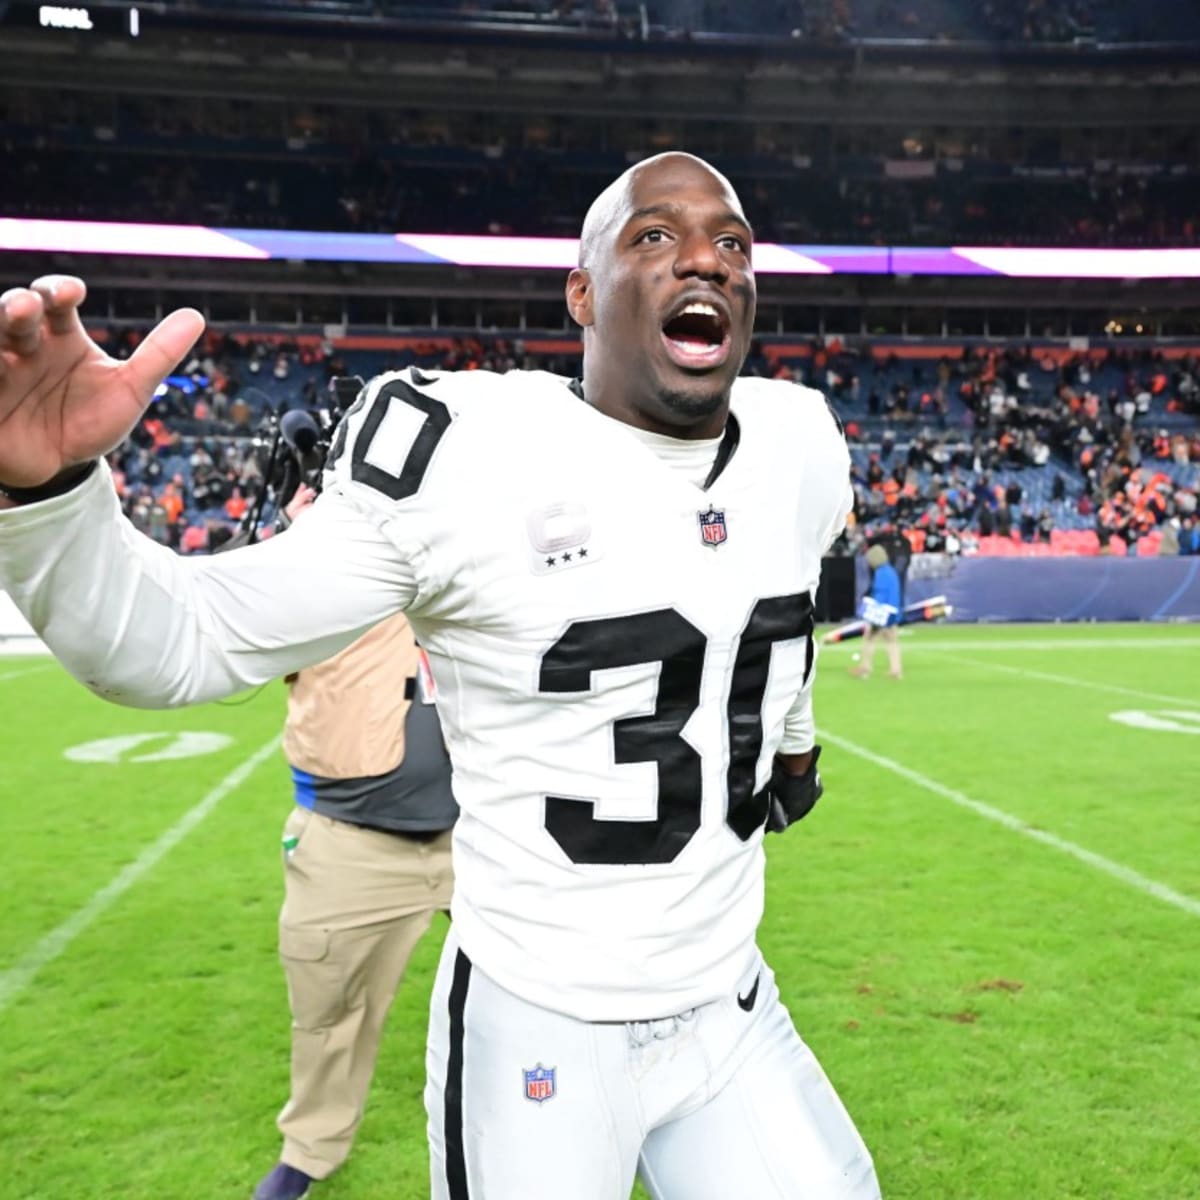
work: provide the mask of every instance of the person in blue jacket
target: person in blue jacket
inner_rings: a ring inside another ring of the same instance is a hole
[[[886,549],[877,543],[868,550],[867,561],[872,570],[872,578],[869,590],[860,603],[859,615],[866,623],[860,662],[850,673],[859,678],[868,678],[872,672],[876,643],[882,642],[886,650],[889,666],[889,676],[894,679],[902,678],[901,656],[897,630],[901,617],[901,586],[899,574],[891,564]]]

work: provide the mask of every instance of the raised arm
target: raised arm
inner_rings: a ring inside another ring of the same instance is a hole
[[[125,440],[142,415],[159,384],[204,331],[204,320],[196,310],[182,309],[172,313],[148,335],[126,362],[111,358],[86,334],[78,313],[87,291],[82,280],[67,276],[45,276],[26,288],[14,288],[0,295],[0,489],[18,500],[35,499],[45,490],[60,486]]]
[[[121,442],[140,416],[160,379],[189,348],[203,327],[199,316],[183,309],[158,326],[126,364],[111,359],[87,337],[77,316],[84,285],[69,279],[11,291],[0,299],[0,485],[14,498],[0,512],[0,584],[68,669],[95,692],[117,702],[144,707],[179,705],[224,695],[327,658],[379,620],[410,603],[416,589],[411,572],[371,518],[343,494],[324,496],[307,520],[285,537],[209,559],[182,559],[141,535],[122,517],[107,470],[96,458]]]

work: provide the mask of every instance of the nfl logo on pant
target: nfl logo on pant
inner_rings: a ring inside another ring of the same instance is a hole
[[[539,1104],[553,1098],[556,1093],[556,1068],[544,1068],[539,1062],[533,1070],[523,1070],[525,1097]]]

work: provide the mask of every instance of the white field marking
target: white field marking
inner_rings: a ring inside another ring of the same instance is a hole
[[[1180,705],[1193,706],[1200,704],[1200,694],[1187,698],[1179,696],[1147,692],[1118,685],[1100,683],[1077,678],[959,656],[951,656],[954,661],[986,669],[1059,684],[1114,694]]]
[[[1190,710],[1157,710],[1149,712],[1138,710],[1126,710],[1109,713],[1110,720],[1134,728],[1148,730],[1200,735],[1200,711]]]
[[[219,752],[233,744],[234,739],[228,735],[211,732],[184,731],[176,734],[166,733],[148,733],[123,735],[97,740],[68,748],[63,755],[66,760],[83,763],[148,763],[175,760]],[[135,755],[130,752],[149,742],[164,743],[157,750]]]
[[[0,683],[23,676],[51,669],[56,664],[50,663],[43,664],[14,670],[4,671],[0,672]]]
[[[210,814],[227,795],[242,785],[255,769],[276,752],[282,737],[275,736],[234,770],[108,883],[90,898],[87,903],[46,935],[13,966],[0,973],[0,1013],[27,988],[40,970],[54,960],[107,909],[150,871],[177,845]]]
[[[1200,917],[1200,901],[1144,876],[1129,868],[1048,832],[1036,828],[1007,812],[969,797],[899,763],[835,735],[821,728],[818,733],[822,740],[895,774],[965,809],[1072,857],[1148,896],[1155,898],[1194,916]]]
[[[905,640],[904,651],[938,651],[942,652],[1031,650],[1044,651],[1115,649],[1135,650],[1148,649],[1177,649],[1200,650],[1200,638],[1182,637],[1175,638],[1163,637],[1101,639],[1093,638],[1069,638],[1060,640],[1048,638],[1009,640],[1002,638],[989,640],[929,641],[913,629],[902,628],[899,635]],[[836,650],[840,647],[853,647],[860,639],[822,646],[822,651]]]

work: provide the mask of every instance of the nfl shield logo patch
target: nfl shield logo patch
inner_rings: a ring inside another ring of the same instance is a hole
[[[716,510],[711,504],[707,511],[697,513],[701,537],[703,543],[714,548],[725,542],[727,538],[727,528],[724,510]]]
[[[555,1097],[556,1091],[556,1068],[544,1068],[539,1062],[533,1070],[523,1070],[525,1093],[526,1098],[540,1104]]]

